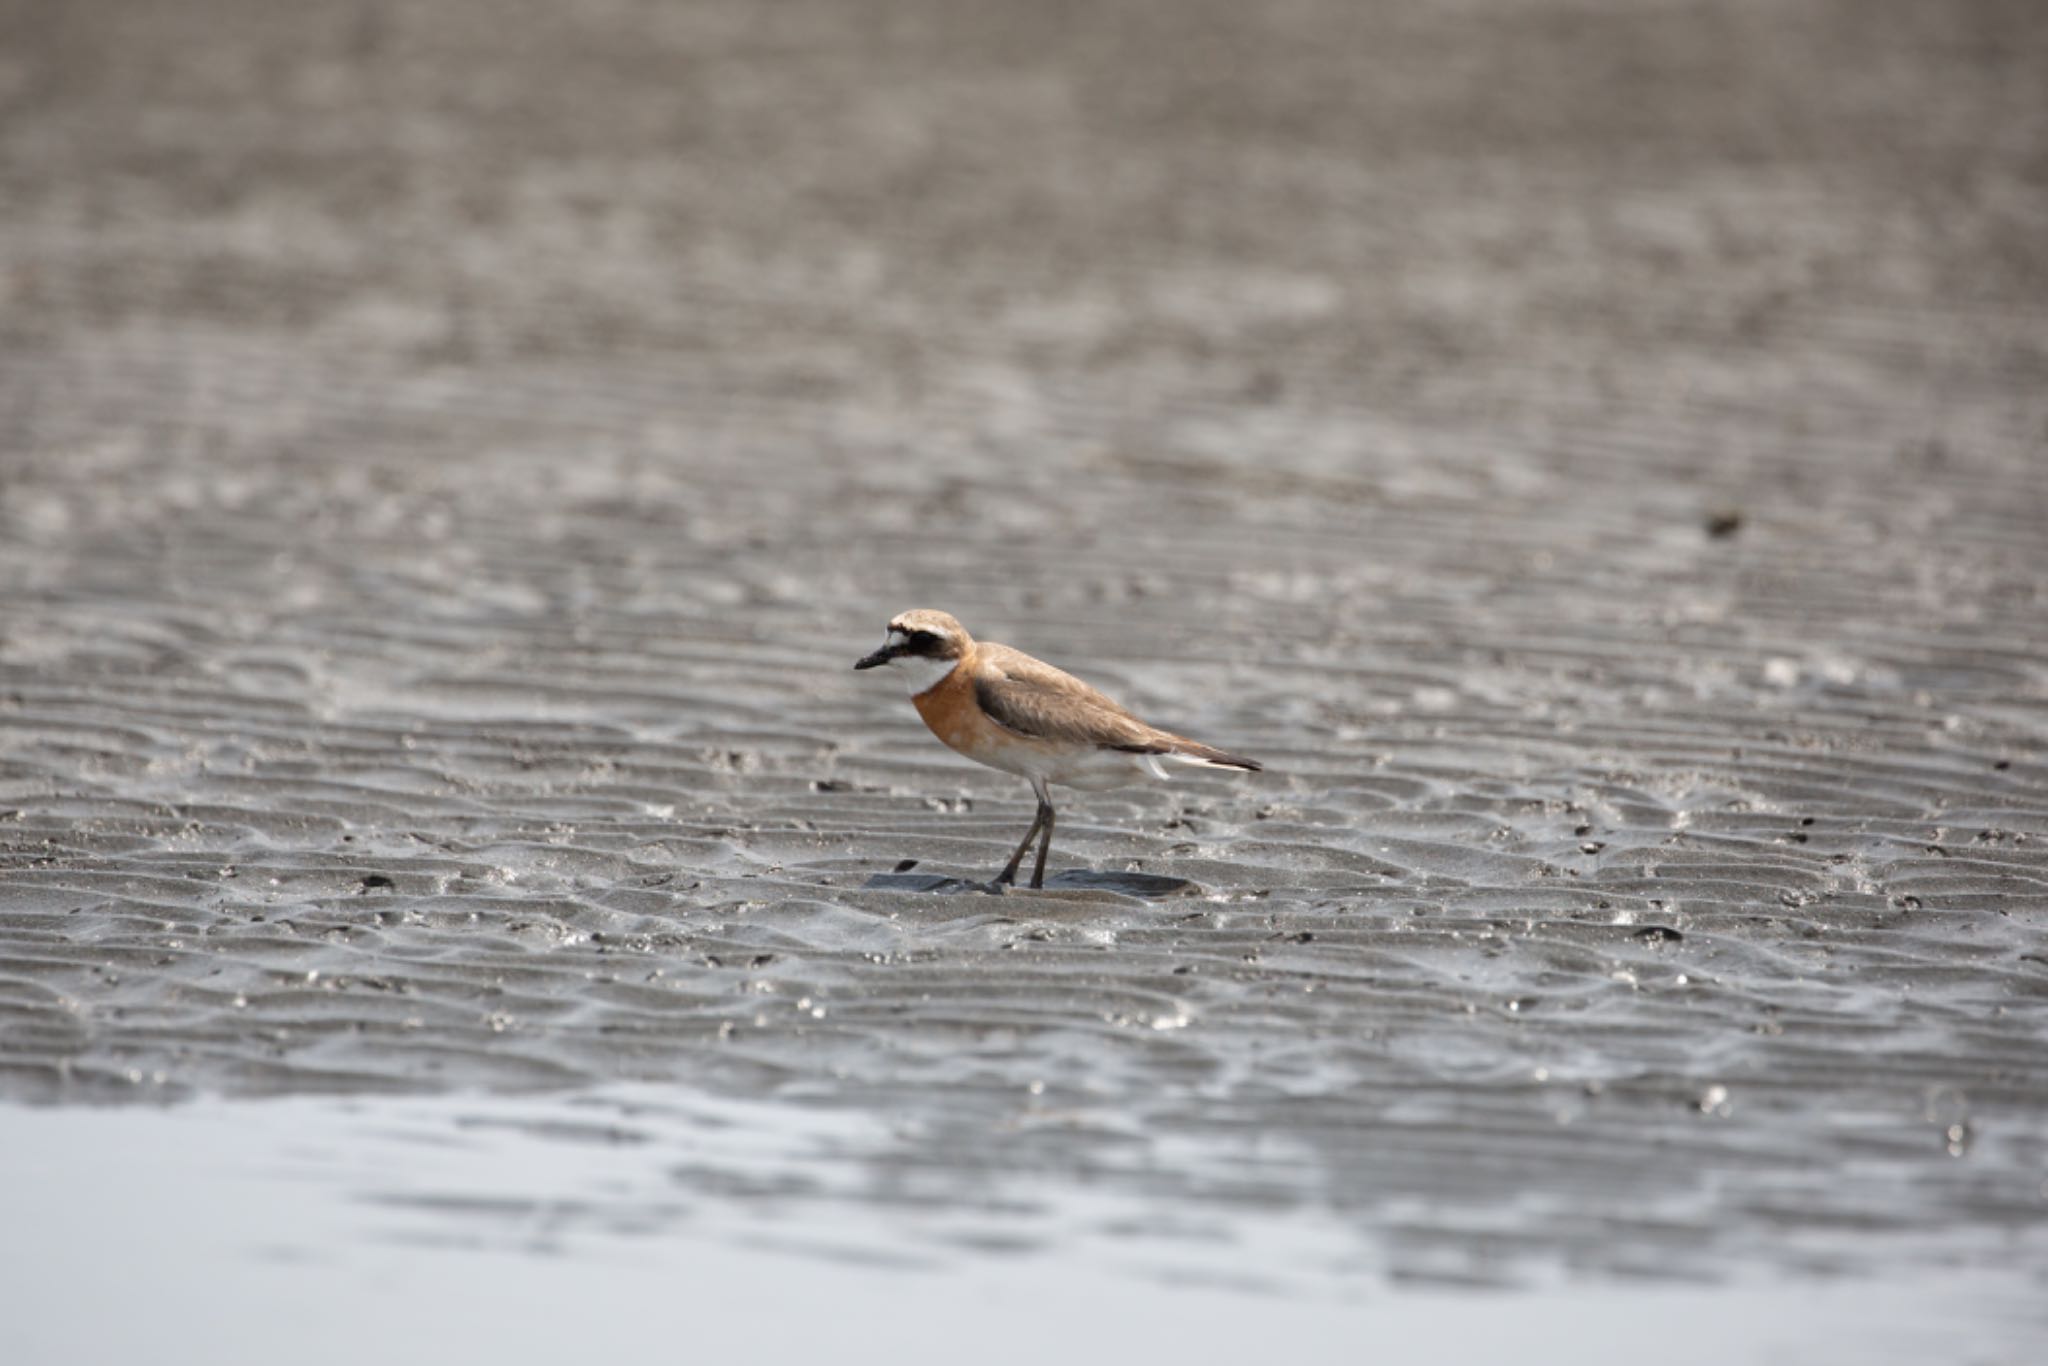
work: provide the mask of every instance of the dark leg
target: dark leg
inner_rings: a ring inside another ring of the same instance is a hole
[[[1050,808],[1042,801],[1030,828],[1002,871],[994,880],[996,884],[1013,884],[1024,854],[1038,834]]]
[[[1047,797],[1041,793],[1041,808],[1042,832],[1033,875],[1030,886],[1034,889],[1042,889],[1044,876],[1054,824],[1054,811]]]

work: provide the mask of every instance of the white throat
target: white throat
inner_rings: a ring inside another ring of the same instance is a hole
[[[890,660],[890,666],[903,674],[906,678],[911,696],[915,697],[929,690],[948,676],[959,663],[958,659],[941,659],[906,655]]]

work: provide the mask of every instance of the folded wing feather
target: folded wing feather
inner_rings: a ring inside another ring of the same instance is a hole
[[[1087,744],[1138,754],[1165,754],[1221,766],[1257,771],[1262,765],[1147,725],[1111,698],[1069,674],[1009,647],[990,644],[981,647],[981,670],[974,679],[977,699],[992,721],[1018,734],[1054,743]]]
[[[1006,674],[982,673],[975,678],[976,698],[989,717],[1004,728],[1028,737],[1058,744],[1085,744],[1144,753],[1164,753],[1172,747],[1165,736],[1128,714],[1119,705],[1076,680],[1068,679],[1065,687],[1040,678],[1020,678]]]

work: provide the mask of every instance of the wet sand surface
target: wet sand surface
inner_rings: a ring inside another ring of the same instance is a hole
[[[917,1260],[1060,1254],[1079,1238],[1053,1191],[1100,1196],[1086,1235],[1206,1247],[1203,1275],[1285,1295],[1334,1274],[1377,1289],[1971,1274],[2048,1289],[2048,98],[2048,21],[2034,4],[1405,2],[1385,6],[695,5],[0,4],[0,1096],[37,1104],[439,1096],[451,1143],[521,1095],[512,1123],[600,1171],[636,1103],[740,1107],[749,1163],[696,1154],[665,1168],[675,1206],[721,1203],[735,1222],[799,1197]],[[849,671],[894,611],[921,604],[1085,675],[1161,723],[1266,761],[1265,775],[1064,798],[1052,867],[1189,878],[1190,894],[1146,900],[1095,886],[998,897],[867,887],[891,870],[985,879],[1031,820],[1029,791],[931,741],[893,679]],[[1267,1257],[1255,1234],[1279,1210],[1342,1235]],[[789,1135],[828,1122],[865,1126],[835,1166]],[[506,1222],[453,1197],[432,1207],[456,1239]]]

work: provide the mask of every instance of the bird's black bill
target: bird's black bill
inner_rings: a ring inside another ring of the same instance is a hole
[[[852,667],[856,670],[865,670],[885,664],[895,657],[897,652],[892,646],[886,645],[859,659]]]

